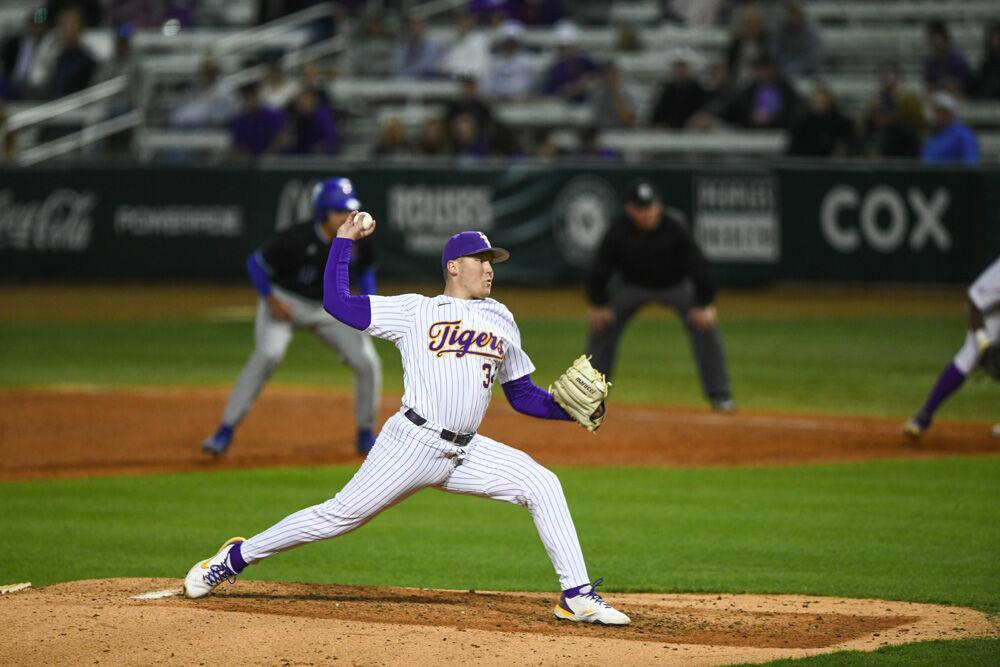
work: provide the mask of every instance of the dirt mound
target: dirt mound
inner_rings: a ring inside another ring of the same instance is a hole
[[[352,396],[346,393],[268,387],[242,426],[229,454],[220,463],[200,453],[199,442],[214,429],[227,396],[227,389],[51,390],[0,390],[0,479],[313,464],[358,463],[353,447]],[[938,423],[918,446],[902,438],[896,420],[754,413],[718,415],[706,411],[616,406],[599,434],[591,435],[569,424],[525,418],[497,399],[480,431],[526,451],[545,465],[635,465],[639,466],[770,465],[890,458],[1000,453],[1000,440],[990,437],[988,424]],[[380,418],[384,419],[399,408],[398,397],[384,398]]]
[[[550,612],[554,594],[456,591],[242,581],[198,602],[179,597],[180,581],[163,579],[117,579],[72,582],[0,596],[0,619],[6,639],[0,646],[0,663],[7,664],[342,664],[551,664],[556,663],[717,665],[744,661],[755,662],[843,650],[873,650],[883,645],[937,639],[998,636],[985,614],[969,609],[899,602],[794,596],[609,594],[608,599],[631,615],[634,624],[625,628],[605,628],[557,621]],[[134,598],[152,592],[153,599]]]

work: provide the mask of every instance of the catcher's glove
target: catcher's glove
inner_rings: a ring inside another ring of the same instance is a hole
[[[602,374],[593,367],[586,356],[581,356],[548,388],[555,400],[572,418],[589,431],[594,432],[603,422],[606,415],[605,400],[611,385]]]
[[[1000,342],[995,342],[985,348],[980,357],[978,363],[980,368],[995,380],[1000,381]]]

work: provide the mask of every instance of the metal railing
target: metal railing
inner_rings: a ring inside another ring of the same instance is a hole
[[[5,123],[0,123],[0,146],[6,145],[10,135],[35,125],[44,125],[64,114],[103,102],[126,91],[129,85],[128,76],[122,75],[64,97],[29,108],[12,115]],[[101,121],[65,136],[27,149],[13,159],[19,164],[33,164],[83,148],[116,133],[132,129],[142,122],[144,115],[141,111],[134,111]],[[288,31],[330,15],[333,5],[328,1],[259,26],[238,32],[220,39],[214,44],[211,51],[216,56],[229,55],[257,45],[262,39]],[[263,78],[264,68],[259,66],[254,69],[254,77],[243,82]],[[232,84],[238,86],[241,82],[234,80]],[[299,54],[312,47],[304,47]],[[325,40],[321,45],[334,40]]]

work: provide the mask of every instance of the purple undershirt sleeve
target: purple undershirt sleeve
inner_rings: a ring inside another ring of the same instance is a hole
[[[572,421],[571,417],[557,404],[550,393],[534,384],[531,380],[529,374],[501,385],[510,405],[518,412],[543,419],[563,420]]]
[[[268,297],[271,292],[271,284],[269,275],[263,264],[259,251],[256,251],[248,257],[246,264],[247,271],[251,281],[262,298]]]
[[[368,295],[352,296],[350,292],[349,264],[353,243],[350,239],[336,238],[332,242],[324,276],[323,304],[325,310],[338,320],[356,329],[363,331],[371,325],[371,307]]]

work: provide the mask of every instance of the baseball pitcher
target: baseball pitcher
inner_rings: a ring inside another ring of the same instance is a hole
[[[626,626],[631,619],[605,602],[594,590],[603,580],[590,581],[573,521],[558,478],[523,452],[477,433],[498,382],[509,402],[518,412],[544,419],[575,420],[591,431],[603,422],[608,385],[583,357],[553,384],[552,393],[533,384],[530,374],[536,369],[522,345],[519,329],[507,307],[489,297],[494,279],[493,265],[509,258],[507,250],[493,247],[483,233],[472,231],[456,234],[446,244],[441,258],[445,281],[444,293],[433,298],[412,294],[393,296],[352,296],[349,291],[348,265],[355,242],[373,233],[376,225],[353,212],[337,232],[326,267],[323,304],[328,312],[353,329],[394,342],[402,357],[405,391],[400,410],[385,422],[372,449],[355,475],[332,499],[293,514],[250,539],[232,538],[214,556],[193,565],[185,580],[185,594],[193,599],[209,594],[221,581],[232,580],[247,566],[278,553],[317,540],[333,538],[358,528],[383,511],[424,487],[500,500],[528,508],[563,590],[553,614],[562,620]]]
[[[339,227],[347,220],[350,211],[360,206],[351,181],[345,178],[330,178],[318,184],[313,196],[314,222],[293,226],[252,254],[246,263],[249,276],[259,294],[255,325],[255,349],[237,379],[216,432],[202,443],[203,452],[219,457],[228,450],[235,430],[242,421],[266,382],[281,364],[295,329],[308,329],[343,359],[355,374],[356,451],[361,455],[367,454],[375,440],[374,428],[381,381],[381,363],[369,336],[334,319],[323,308],[323,278],[330,244]],[[360,294],[375,293],[373,257],[369,243],[356,245],[350,259],[350,265]]]

